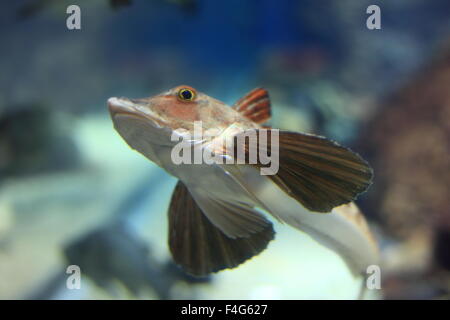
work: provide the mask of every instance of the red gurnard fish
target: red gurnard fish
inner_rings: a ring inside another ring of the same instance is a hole
[[[237,158],[223,146],[252,130],[260,136],[265,129],[264,124],[271,118],[270,101],[267,91],[260,88],[253,90],[231,107],[184,84],[158,95],[144,99],[110,98],[108,104],[114,127],[131,148],[135,149],[179,180],[173,193],[169,209],[169,245],[174,261],[188,273],[199,277],[228,268],[233,268],[263,251],[274,237],[273,225],[259,209],[267,212],[277,219],[305,232],[317,241],[340,254],[354,274],[363,274],[368,266],[377,262],[378,248],[361,213],[352,201],[361,193],[365,192],[372,180],[372,169],[360,156],[335,142],[319,136],[289,131],[277,130],[276,168],[275,174],[261,174],[260,170],[267,166],[258,159],[254,163],[240,163],[235,161],[188,163],[174,163],[173,151],[179,143],[178,137],[194,136],[186,142],[198,150],[206,151],[218,158],[232,160]],[[203,131],[215,132],[197,139],[194,132],[196,123],[201,122]],[[267,151],[276,140],[269,134],[266,144],[257,143],[256,149]],[[251,147],[246,141],[243,147],[244,156],[249,159]]]

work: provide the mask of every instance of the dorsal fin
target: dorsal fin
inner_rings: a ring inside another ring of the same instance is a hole
[[[233,107],[240,113],[244,116],[253,121],[259,124],[266,122],[271,119],[271,106],[269,96],[267,90],[260,88],[256,88],[243,97],[235,103]]]

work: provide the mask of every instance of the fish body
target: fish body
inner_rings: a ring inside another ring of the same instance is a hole
[[[114,127],[129,145],[179,180],[173,194],[169,208],[169,246],[174,260],[188,273],[201,276],[227,268],[235,267],[264,250],[275,234],[271,223],[260,210],[264,210],[277,219],[310,234],[316,240],[339,253],[354,273],[363,273],[367,266],[377,262],[377,246],[371,235],[364,218],[352,201],[371,184],[372,171],[367,163],[356,154],[332,141],[318,136],[287,131],[269,130],[264,126],[271,116],[269,95],[266,90],[259,88],[252,91],[231,107],[188,86],[179,86],[163,93],[146,99],[110,98],[108,104]],[[187,162],[174,161],[174,151],[181,146],[183,153],[190,151]],[[238,162],[238,150],[243,151],[245,161],[251,159],[253,149],[258,151],[256,161]],[[255,142],[244,137],[255,132]],[[276,171],[270,171],[274,162]]]

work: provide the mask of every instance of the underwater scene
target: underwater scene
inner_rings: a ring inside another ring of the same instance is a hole
[[[450,2],[446,0],[336,0],[227,0],[19,0],[1,2],[0,99],[0,299],[89,300],[169,300],[188,299],[263,300],[450,299]],[[239,163],[240,145],[246,162]],[[255,143],[244,137],[255,132]],[[199,122],[203,136],[197,136]]]

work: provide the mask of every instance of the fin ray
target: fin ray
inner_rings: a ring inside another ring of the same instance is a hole
[[[268,244],[274,237],[274,231],[271,223],[267,219],[263,228],[247,237],[233,239],[228,237],[218,228],[212,224],[199,207],[185,185],[179,180],[173,194],[169,209],[169,246],[174,260],[177,264],[181,265],[186,272],[196,276],[204,276],[212,272],[216,272],[223,269],[236,267],[245,261],[258,254],[266,248]]]
[[[260,124],[268,121],[271,117],[271,105],[269,96],[267,90],[260,88],[256,88],[235,103],[234,108],[244,116],[249,119],[255,122]]]
[[[330,212],[334,207],[351,202],[361,193],[365,191],[370,186],[373,174],[372,170],[368,164],[357,154],[335,142],[319,136],[286,131],[279,131],[279,169],[276,175],[268,175],[281,189],[301,203],[307,210],[318,212]],[[258,144],[258,150],[263,152],[271,151],[271,131],[268,131],[267,146]],[[247,143],[244,148],[247,158],[251,149]],[[238,134],[235,138],[235,143],[239,142],[238,136],[246,132]],[[265,167],[259,162],[256,167]],[[256,130],[258,135],[263,128]]]

